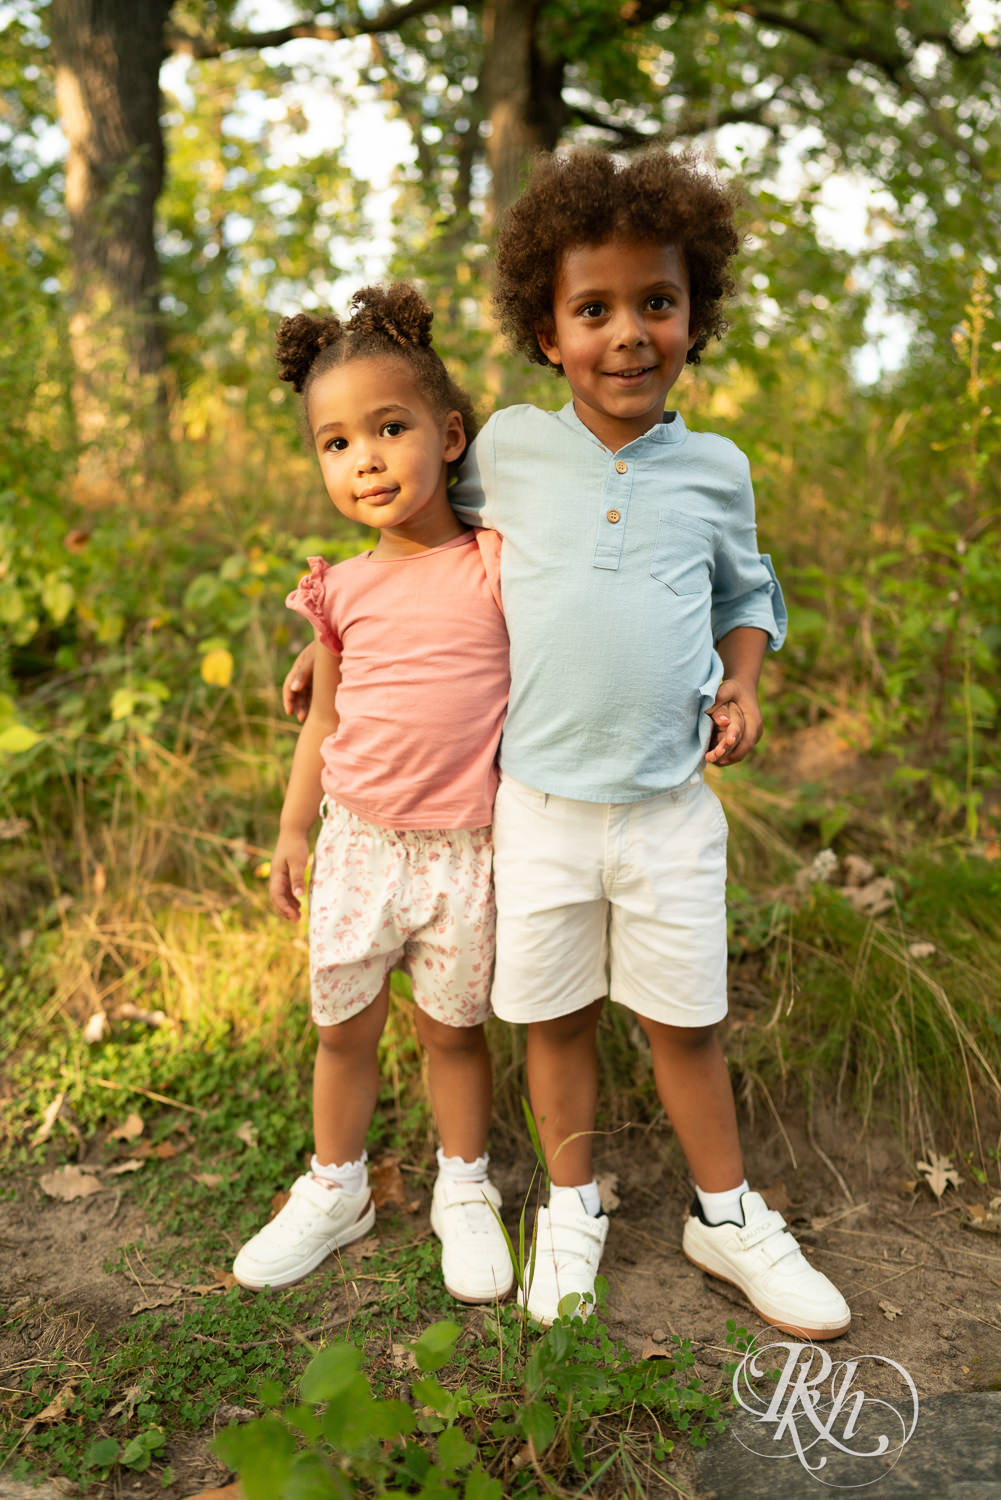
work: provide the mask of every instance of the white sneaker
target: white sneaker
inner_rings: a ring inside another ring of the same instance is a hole
[[[578,1193],[559,1193],[548,1207],[541,1207],[537,1215],[534,1270],[530,1261],[525,1268],[526,1287],[519,1286],[518,1300],[535,1320],[547,1328],[557,1318],[561,1299],[575,1293],[579,1296],[573,1316],[587,1316],[586,1296],[593,1300],[595,1279],[608,1231],[608,1217],[604,1214],[594,1217],[587,1212]]]
[[[685,1255],[704,1271],[737,1287],[766,1322],[790,1333],[817,1340],[833,1339],[847,1331],[852,1317],[844,1297],[825,1275],[809,1264],[779,1213],[769,1209],[760,1194],[749,1190],[740,1197],[745,1222],[742,1227],[730,1222],[712,1227],[697,1216],[698,1204],[684,1226],[682,1245]]]
[[[240,1249],[233,1264],[233,1274],[238,1283],[250,1289],[277,1288],[292,1284],[306,1277],[336,1248],[353,1242],[370,1232],[375,1220],[375,1210],[368,1187],[357,1194],[323,1184],[307,1173],[293,1183],[288,1201],[274,1218]]]
[[[493,1210],[500,1210],[502,1200],[499,1190],[490,1182],[455,1183],[439,1175],[434,1185],[431,1208],[431,1227],[442,1243],[442,1271],[446,1288],[453,1297],[464,1303],[491,1302],[505,1297],[513,1286],[514,1274],[508,1243]]]

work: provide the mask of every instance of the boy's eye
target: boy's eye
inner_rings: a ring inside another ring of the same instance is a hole
[[[383,434],[392,438],[401,435],[406,429],[405,424],[397,420],[392,420],[383,424],[382,431]]]
[[[648,306],[651,311],[658,312],[669,310],[673,304],[670,296],[666,294],[655,294],[648,299]]]
[[[343,437],[335,437],[330,439],[326,445],[327,451],[335,451],[340,452],[345,450],[348,446],[347,439]]]
[[[604,314],[605,310],[604,304],[596,301],[582,305],[579,311],[579,316],[586,318],[599,318]]]

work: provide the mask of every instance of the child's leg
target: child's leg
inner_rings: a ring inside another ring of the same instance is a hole
[[[592,1152],[598,1082],[596,1032],[604,1002],[601,998],[569,1015],[528,1024],[526,1038],[526,1068],[530,1099],[547,1166],[554,1187],[575,1187],[592,1182]]]
[[[492,1105],[492,1070],[483,1024],[466,1027],[450,1026],[433,1018],[418,1007],[416,1011],[416,1030],[427,1055],[429,1095],[444,1155],[472,1162],[484,1155]]]
[[[641,1016],[637,1017],[648,1038],[658,1095],[677,1135],[698,1188],[708,1193],[725,1193],[744,1184],[744,1173],[731,1080],[715,1026],[687,1027],[668,1025]]]
[[[361,1157],[377,1101],[380,1081],[377,1050],[388,1012],[389,976],[372,1004],[342,1023],[317,1026],[318,1045],[314,1067],[313,1107],[315,1151],[317,1161],[323,1165],[350,1162]]]

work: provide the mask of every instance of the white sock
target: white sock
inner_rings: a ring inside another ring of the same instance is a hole
[[[447,1181],[454,1183],[482,1182],[486,1180],[489,1161],[489,1155],[485,1153],[472,1161],[468,1161],[460,1156],[445,1156],[440,1146],[437,1151],[437,1161],[440,1175]]]
[[[364,1149],[360,1159],[340,1164],[321,1164],[314,1153],[311,1162],[311,1171],[313,1176],[326,1183],[340,1188],[349,1193],[360,1193],[368,1187],[367,1153]]]
[[[593,1179],[586,1184],[574,1186],[558,1186],[552,1183],[550,1191],[550,1206],[554,1204],[559,1195],[567,1193],[578,1193],[585,1209],[590,1216],[597,1217],[602,1213],[599,1191],[596,1181]]]
[[[696,1185],[695,1189],[705,1221],[711,1225],[718,1225],[729,1221],[744,1226],[744,1216],[740,1201],[742,1194],[748,1190],[748,1184],[745,1178],[737,1187],[727,1191],[711,1193],[703,1191]]]

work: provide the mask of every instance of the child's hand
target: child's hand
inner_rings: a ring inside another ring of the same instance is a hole
[[[721,682],[712,708],[707,711],[713,723],[713,730],[705,759],[707,763],[723,766],[737,763],[752,751],[762,733],[762,718],[755,691],[734,677]]]
[[[282,688],[282,701],[285,712],[297,718],[300,723],[304,722],[310,707],[312,696],[312,684],[314,665],[315,643],[311,642],[298,655],[284,681]]]
[[[269,895],[275,910],[282,916],[293,922],[299,921],[305,885],[305,872],[309,854],[308,838],[303,834],[283,833],[279,837],[272,859],[269,880]]]

